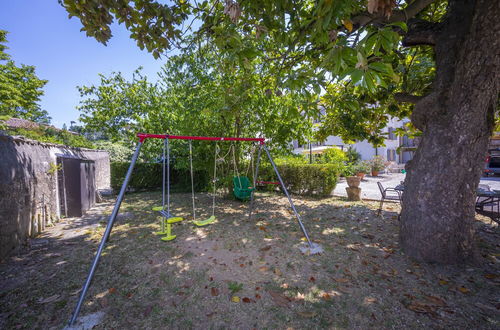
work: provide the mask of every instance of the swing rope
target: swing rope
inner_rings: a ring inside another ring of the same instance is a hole
[[[246,171],[246,175],[248,178],[248,173],[250,172],[250,168],[252,168],[252,179],[254,175],[254,166],[253,168],[254,161],[255,145],[251,145],[253,146],[250,149],[250,159],[249,164]]]
[[[193,168],[192,151],[192,143],[190,139],[189,142],[189,150],[190,168],[191,180],[192,194],[192,198],[193,216],[193,220],[196,221],[195,199],[194,188]]]
[[[214,165],[214,170],[213,185],[213,189],[212,208],[212,216],[215,216],[215,202],[216,194],[217,170],[217,165],[218,157],[220,150],[217,141],[215,146]]]

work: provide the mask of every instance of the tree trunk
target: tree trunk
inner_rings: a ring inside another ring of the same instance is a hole
[[[409,256],[422,261],[444,263],[457,263],[474,257],[474,207],[477,186],[483,171],[489,137],[492,133],[500,83],[499,57],[500,5],[499,1],[483,0],[450,0],[448,14],[436,38],[436,79],[433,86],[433,92],[418,102],[412,115],[413,124],[424,132],[414,158],[408,165],[401,219],[400,239],[403,248]]]

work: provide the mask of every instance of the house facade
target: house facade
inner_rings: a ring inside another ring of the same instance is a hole
[[[368,160],[376,156],[381,156],[387,160],[397,164],[404,164],[411,160],[415,149],[417,145],[417,141],[406,136],[397,136],[395,133],[396,129],[404,126],[409,120],[399,120],[395,118],[391,118],[383,131],[386,135],[383,146],[379,147],[375,147],[366,140],[358,141],[353,144],[345,143],[339,136],[330,136],[323,142],[315,142],[303,145],[299,145],[297,141],[293,141],[293,152],[296,154],[321,154],[326,148],[337,147],[345,151],[352,147],[361,155],[361,160]]]

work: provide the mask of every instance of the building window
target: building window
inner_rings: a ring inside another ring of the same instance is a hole
[[[388,130],[388,139],[391,140],[396,140],[395,128],[391,127],[389,127]]]
[[[396,159],[396,151],[393,149],[387,149],[387,160],[390,161],[395,161]]]

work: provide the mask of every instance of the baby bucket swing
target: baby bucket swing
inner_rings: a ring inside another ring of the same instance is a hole
[[[247,201],[251,199],[253,192],[256,188],[251,186],[248,176],[240,176],[238,170],[236,161],[235,150],[234,145],[232,145],[233,160],[234,168],[236,176],[233,177],[233,193],[236,198],[242,201]],[[247,175],[251,166],[253,169],[253,150],[251,153],[251,159],[247,171]]]

